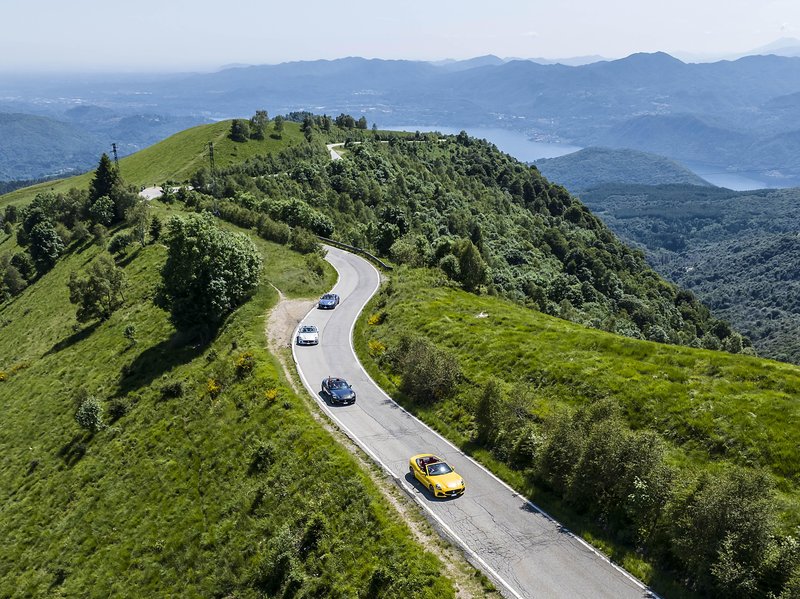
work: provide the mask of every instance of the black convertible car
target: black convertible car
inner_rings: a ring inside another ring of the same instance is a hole
[[[347,383],[344,379],[335,377],[328,377],[322,380],[321,390],[323,395],[328,398],[332,404],[338,404],[347,405],[355,403],[356,399],[356,393],[352,390],[352,386]]]

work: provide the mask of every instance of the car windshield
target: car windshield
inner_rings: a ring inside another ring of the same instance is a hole
[[[316,327],[312,326],[304,326],[300,328],[300,333],[316,333],[317,331]]]
[[[433,464],[427,466],[428,475],[433,476],[447,474],[453,471],[446,463],[441,462]]]
[[[343,389],[347,388],[347,382],[341,379],[331,379],[328,384],[329,388],[334,390]]]
[[[322,298],[324,300],[334,300],[335,298],[335,296],[330,294],[325,294],[327,295],[323,295]]]

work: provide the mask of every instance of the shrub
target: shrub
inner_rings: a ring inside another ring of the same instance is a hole
[[[172,379],[164,382],[161,387],[161,399],[173,399],[182,397],[184,393],[184,382],[179,379]]]
[[[317,252],[305,255],[305,262],[308,269],[316,278],[323,278],[325,271],[325,263],[323,259]]]
[[[115,422],[124,416],[130,410],[130,404],[128,400],[124,398],[115,398],[109,403],[108,412],[109,418],[111,422]]]
[[[211,398],[216,398],[222,390],[222,386],[216,379],[210,378],[207,382],[206,386],[206,390],[208,394],[209,394]]]
[[[108,251],[113,254],[120,254],[126,250],[129,245],[133,242],[133,236],[131,232],[127,231],[118,233],[112,237],[108,245]]]
[[[381,342],[377,340],[369,340],[368,345],[369,353],[373,356],[379,357],[385,353],[386,349],[385,345]]]
[[[385,320],[386,316],[386,312],[380,311],[382,312],[377,312],[372,314],[368,317],[367,324],[371,326],[376,326],[382,324]]]
[[[461,376],[461,371],[457,361],[449,352],[438,348],[425,338],[404,336],[400,341],[397,347],[393,349],[390,358],[395,367],[401,375],[400,389],[415,401],[426,403],[446,398],[452,395]]]
[[[252,352],[248,351],[239,355],[235,362],[236,376],[240,378],[250,374],[254,368],[256,363],[255,358]]]
[[[99,401],[93,396],[87,396],[80,404],[75,414],[75,420],[81,427],[93,433],[97,432],[103,428],[103,422],[102,407]]]
[[[303,254],[308,254],[321,252],[322,248],[316,236],[307,229],[300,227],[295,227],[292,232],[290,244],[291,249]]]
[[[266,216],[262,216],[257,223],[257,231],[260,237],[264,239],[285,245],[290,241],[292,230],[290,226],[285,223],[278,222]]]
[[[124,337],[129,341],[132,346],[136,343],[136,328],[134,324],[130,324],[125,327],[123,333]]]
[[[0,371],[0,382],[3,382],[7,380],[8,378],[8,376],[6,372],[4,371]]]
[[[264,392],[264,396],[265,400],[269,403],[274,403],[277,399],[279,394],[278,389],[274,388],[270,388]]]
[[[266,471],[274,462],[278,452],[273,444],[268,442],[260,441],[256,443],[251,454],[249,473],[260,473]]]

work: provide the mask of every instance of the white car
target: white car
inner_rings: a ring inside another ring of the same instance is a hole
[[[312,325],[302,325],[298,330],[296,341],[297,345],[317,345],[319,342],[319,332],[316,326]]]

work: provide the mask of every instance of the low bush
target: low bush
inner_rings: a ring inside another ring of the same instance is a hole
[[[75,420],[81,427],[93,433],[102,429],[104,424],[103,421],[102,407],[98,399],[93,396],[87,396],[80,404],[75,414]]]

